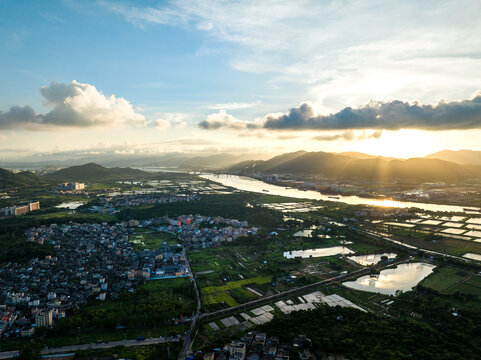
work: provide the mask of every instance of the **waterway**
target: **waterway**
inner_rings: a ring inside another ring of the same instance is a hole
[[[201,177],[213,181],[241,190],[250,192],[270,194],[302,199],[320,200],[346,203],[352,205],[369,205],[385,207],[407,208],[411,207],[429,211],[460,212],[466,212],[462,206],[434,204],[432,203],[410,202],[404,201],[384,200],[369,198],[364,198],[356,196],[345,196],[339,195],[333,198],[316,191],[310,190],[301,190],[293,188],[287,188],[280,186],[266,183],[249,177],[221,174],[207,174],[198,175]]]
[[[342,284],[347,287],[357,290],[379,293],[390,295],[395,295],[398,290],[400,290],[404,292],[409,291],[432,272],[435,267],[434,265],[423,263],[410,263],[406,264],[399,264],[396,268],[383,270],[376,277],[372,277],[369,275],[363,276],[353,281],[342,282]]]

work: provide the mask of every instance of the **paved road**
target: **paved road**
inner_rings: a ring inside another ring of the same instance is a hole
[[[469,259],[462,257],[447,254],[421,248],[407,244],[397,240],[392,239],[388,237],[369,230],[361,230],[360,233],[377,239],[378,240],[384,240],[400,246],[405,248],[404,249],[413,253],[420,251],[428,255],[432,255],[459,260],[464,262],[468,262],[474,259]]]
[[[180,341],[180,339],[175,337],[167,337],[162,339],[158,338],[149,338],[142,341],[132,340],[125,340],[109,342],[97,343],[92,343],[68,346],[53,348],[45,348],[41,350],[41,355],[48,354],[53,354],[66,353],[83,350],[104,349],[112,348],[120,346],[132,347],[133,346],[143,346],[159,344],[159,343],[176,342]],[[18,355],[20,351],[16,350],[15,351],[1,352],[0,355],[0,359],[6,359],[14,357]]]
[[[200,316],[201,305],[201,301],[199,292],[194,275],[190,266],[190,263],[187,256],[185,247],[183,247],[182,253],[186,261],[189,272],[189,276],[194,286],[196,292],[197,298],[197,306],[195,315],[192,318],[191,326],[189,330],[184,334],[183,339],[183,346],[178,358],[179,360],[183,360],[190,355],[191,348],[192,344],[192,335],[195,328],[196,323]]]

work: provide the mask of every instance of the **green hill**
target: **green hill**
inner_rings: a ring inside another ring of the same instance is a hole
[[[45,181],[36,175],[30,172],[25,171],[25,172],[14,173],[8,170],[0,168],[0,189],[6,189],[26,187],[40,185],[45,183]]]
[[[145,178],[151,174],[140,170],[129,168],[121,168],[117,167],[111,168],[107,168],[94,163],[89,163],[84,165],[69,167],[47,175],[45,176],[47,179],[61,181],[93,181],[112,180],[133,179],[141,177]]]

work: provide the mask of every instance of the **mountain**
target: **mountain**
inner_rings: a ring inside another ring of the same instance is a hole
[[[401,179],[423,181],[455,181],[470,178],[481,177],[481,167],[471,166],[465,166],[451,162],[438,159],[415,158],[405,160],[376,157],[360,158],[323,152],[311,152],[299,151],[297,152],[284,154],[265,161],[243,162],[227,169],[228,171],[246,174],[258,173],[273,174],[320,174],[327,177],[338,178],[383,179]]]
[[[8,170],[0,168],[0,189],[7,189],[20,187],[41,185],[45,182],[36,175],[30,172],[25,171],[25,172],[14,173]]]
[[[162,168],[193,169],[215,169],[224,168],[246,160],[261,159],[266,159],[270,157],[262,153],[240,154],[227,153],[217,154],[177,153],[172,152],[157,154],[119,154],[111,152],[106,153],[83,155],[81,156],[68,153],[66,158],[57,158],[50,156],[39,158],[34,158],[27,161],[1,162],[0,167],[13,168],[21,167],[26,168],[39,168],[43,167],[47,164],[54,164],[63,168],[71,166],[77,166],[89,163],[94,163],[106,167]]]
[[[433,158],[454,162],[460,164],[466,164],[481,165],[481,151],[463,150],[456,151],[450,150],[445,150],[426,156],[426,158],[434,159]]]
[[[150,175],[150,174],[140,170],[129,168],[123,168],[115,167],[110,169],[94,163],[89,163],[83,165],[70,167],[45,175],[45,178],[53,180],[64,181],[68,181],[109,180],[113,179],[117,180],[126,179],[130,179],[138,177],[144,177]]]
[[[372,155],[358,152],[340,152],[342,153],[337,153],[337,155],[341,155],[350,157],[358,159],[372,159],[379,158],[387,160],[393,160],[397,158],[392,157],[388,157]]]

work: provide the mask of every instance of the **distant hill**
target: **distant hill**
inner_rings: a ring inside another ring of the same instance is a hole
[[[227,167],[236,164],[240,162],[247,161],[254,159],[262,158],[263,156],[259,154],[255,154],[251,155],[247,154],[238,155],[224,154],[215,154],[217,155],[202,156],[188,157],[177,159],[177,162],[170,164],[176,166],[180,168],[189,169],[202,169],[206,168],[211,169],[218,169]]]
[[[0,168],[0,189],[7,189],[21,187],[40,185],[46,182],[36,175],[30,172],[24,171],[25,172],[14,173],[8,170]]]
[[[400,159],[389,159],[373,157],[361,158],[323,152],[311,152],[299,151],[294,153],[284,154],[265,161],[244,162],[228,168],[229,171],[247,174],[257,173],[276,174],[320,174],[327,177],[344,178],[379,179],[392,179],[396,178],[423,181],[453,181],[477,177],[481,177],[481,167],[471,166],[466,166],[438,159],[415,158],[406,160]]]
[[[373,155],[357,152],[340,152],[342,153],[337,153],[337,155],[341,155],[350,157],[358,159],[372,159],[379,158],[387,160],[391,160],[398,159],[393,157],[388,157]]]
[[[94,163],[89,163],[84,165],[74,166],[62,169],[53,173],[45,175],[46,179],[61,181],[93,181],[116,179],[130,179],[138,177],[144,177],[150,175],[150,174],[140,170],[129,168],[123,168],[115,167],[110,169]]]
[[[433,158],[454,162],[460,164],[466,164],[481,165],[481,151],[463,150],[456,151],[450,150],[445,150],[426,156],[426,158],[434,159]]]

